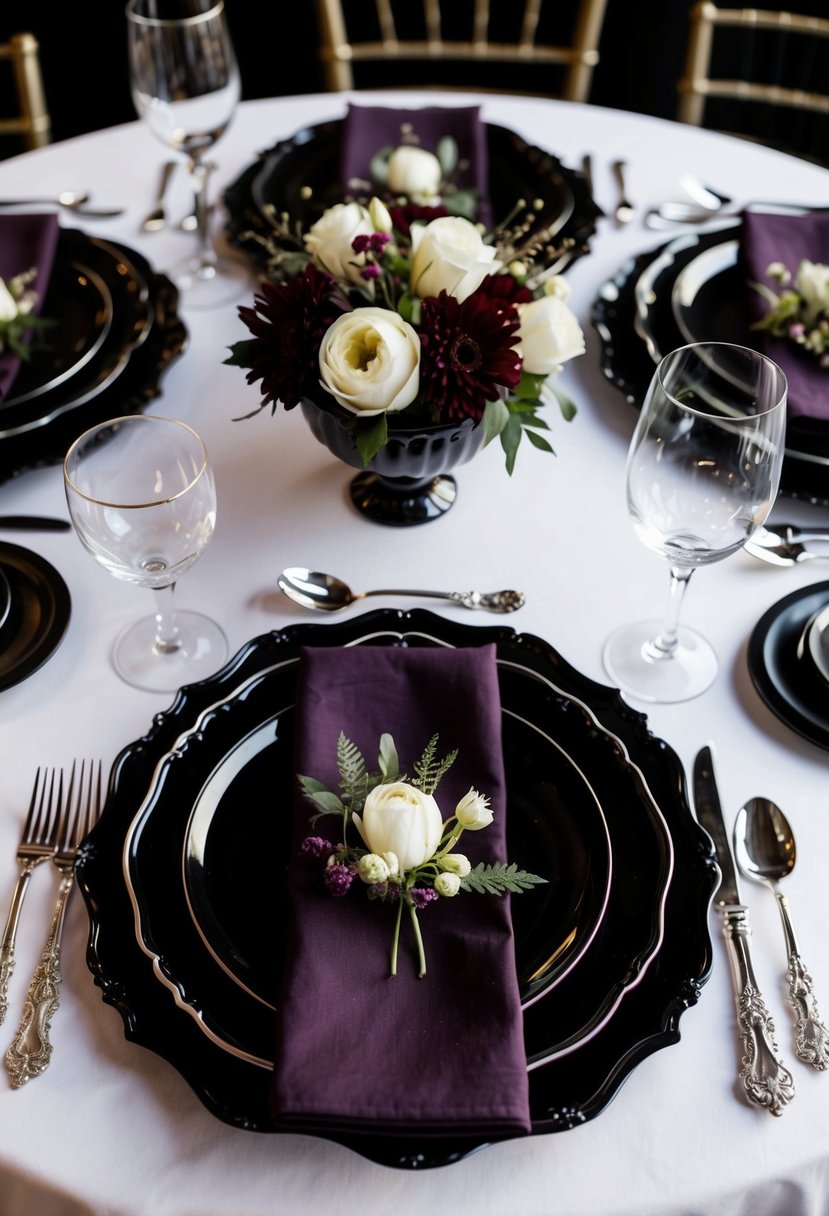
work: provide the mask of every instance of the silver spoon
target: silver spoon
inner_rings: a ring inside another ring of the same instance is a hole
[[[470,609],[483,609],[500,613],[508,613],[516,610],[524,604],[525,598],[521,592],[507,590],[490,593],[414,590],[399,589],[387,590],[381,589],[355,593],[341,580],[331,575],[302,568],[290,568],[282,571],[277,580],[280,588],[286,596],[305,607],[326,611],[336,611],[364,598],[374,595],[423,597],[445,599]]]
[[[166,213],[164,205],[164,200],[169,183],[180,162],[173,160],[168,160],[163,164],[154,207],[143,220],[141,226],[145,232],[154,232],[163,230],[166,225]]]
[[[755,796],[738,811],[733,830],[734,851],[740,869],[748,878],[765,886],[775,895],[781,915],[788,958],[787,977],[790,1003],[795,1014],[795,1048],[798,1058],[821,1071],[829,1066],[829,1033],[821,1020],[812,988],[812,980],[803,963],[791,920],[788,902],[779,889],[778,882],[793,870],[796,859],[796,846],[793,831],[783,812],[773,801]]]
[[[124,214],[124,208],[99,208],[86,206],[90,198],[89,193],[65,191],[53,198],[28,198],[6,199],[0,200],[0,207],[24,205],[58,205],[79,214],[99,218],[114,218]]]
[[[618,160],[612,163],[611,168],[616,179],[620,195],[614,214],[618,224],[624,225],[632,221],[635,216],[635,209],[627,198],[624,172],[626,168],[626,162]]]
[[[733,199],[729,196],[724,195],[705,184],[691,174],[683,174],[680,178],[680,185],[695,201],[698,205],[707,210],[715,211],[732,203]]]

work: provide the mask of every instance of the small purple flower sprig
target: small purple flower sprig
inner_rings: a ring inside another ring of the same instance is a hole
[[[774,262],[767,267],[766,275],[780,286],[779,293],[764,284],[754,283],[753,287],[769,303],[769,309],[763,317],[752,325],[753,329],[767,331],[776,337],[786,339],[801,347],[806,353],[816,359],[821,368],[829,370],[829,266],[804,260],[800,262],[794,277],[788,267],[781,262]]]
[[[441,779],[457,757],[457,748],[440,759],[437,754],[438,734],[433,735],[414,767],[412,779],[401,773],[396,748],[391,734],[381,735],[377,770],[369,772],[357,746],[340,731],[337,747],[337,765],[340,776],[339,793],[330,790],[315,778],[299,775],[301,791],[319,808],[311,819],[312,825],[325,816],[338,816],[341,826],[339,843],[320,835],[307,835],[300,847],[301,856],[323,866],[323,883],[329,894],[341,898],[360,882],[371,900],[397,904],[397,911],[390,955],[390,976],[396,976],[403,909],[408,911],[417,948],[420,979],[426,975],[425,950],[417,912],[441,898],[451,898],[463,891],[500,895],[525,891],[548,880],[507,863],[480,863],[473,868],[466,855],[453,851],[465,830],[481,830],[494,822],[489,798],[472,788],[458,803],[452,815],[444,819],[434,794]],[[348,844],[349,827],[354,824],[364,845]]]

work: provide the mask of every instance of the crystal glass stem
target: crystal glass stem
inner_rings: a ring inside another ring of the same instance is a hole
[[[174,602],[175,582],[164,587],[152,589],[155,603],[155,613],[156,631],[153,649],[157,654],[173,654],[181,648],[181,637],[177,622]]]
[[[672,564],[670,569],[671,581],[667,611],[659,634],[651,641],[647,643],[644,652],[646,658],[655,661],[659,661],[672,659],[678,645],[678,630],[681,611],[688,585],[694,568],[682,568]]]

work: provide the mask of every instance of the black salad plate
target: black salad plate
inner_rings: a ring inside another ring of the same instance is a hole
[[[0,482],[35,467],[61,463],[69,445],[85,429],[112,416],[137,412],[161,393],[161,376],[186,347],[187,332],[177,313],[178,291],[166,276],[156,273],[142,255],[124,245],[68,228],[60,230],[54,268],[42,312],[60,323],[44,332],[48,350],[39,349],[17,375],[11,395],[0,404]]]
[[[641,406],[656,365],[663,354],[690,341],[717,340],[759,346],[759,336],[751,330],[745,302],[745,274],[739,259],[739,221],[711,231],[678,233],[674,238],[628,260],[611,279],[604,283],[592,305],[591,320],[601,339],[601,366],[606,377],[636,409]],[[788,425],[780,494],[820,505],[829,505],[829,425],[815,420],[792,419]]]
[[[803,647],[802,656],[798,657],[798,644],[811,617],[829,603],[829,580],[798,589],[776,603],[760,618],[750,636],[747,654],[748,667],[754,686],[769,709],[782,721],[802,737],[823,748],[829,749],[829,686],[811,656],[808,645]]]
[[[224,201],[229,217],[226,227],[229,243],[246,252],[261,270],[266,267],[267,255],[257,237],[273,231],[267,210],[272,207],[279,213],[285,211],[307,229],[327,208],[344,199],[344,190],[340,181],[340,149],[344,120],[336,119],[299,130],[292,137],[276,142],[225,189]],[[583,175],[564,166],[555,156],[531,145],[508,128],[486,123],[489,169],[489,191],[494,223],[502,222],[512,211],[518,198],[541,199],[544,205],[536,212],[532,227],[536,232],[552,226],[555,244],[573,241],[568,253],[568,263],[589,252],[589,243],[601,212]]]
[[[379,610],[336,625],[296,625],[252,639],[215,677],[181,689],[167,711],[156,716],[148,734],[125,748],[114,762],[104,811],[82,850],[77,872],[90,921],[87,960],[105,1001],[121,1012],[127,1037],[169,1060],[213,1114],[236,1127],[275,1133],[268,1109],[284,921],[285,823],[261,810],[262,788],[292,790],[292,707],[300,649],[303,645],[470,646],[495,643],[502,699],[511,858],[549,871],[551,883],[513,900],[517,964],[522,997],[533,1134],[566,1130],[599,1114],[640,1060],[679,1039],[679,1016],[697,1000],[712,965],[708,915],[716,874],[711,844],[690,813],[683,769],[674,751],[649,733],[645,716],[626,705],[617,691],[584,678],[544,640],[506,628],[456,624],[425,611]],[[397,1140],[345,1134],[331,1137],[373,1161],[408,1169],[447,1165],[483,1145],[466,1139]],[[257,832],[258,848],[245,848],[248,828]]]
[[[0,542],[0,605],[3,599],[2,583],[8,587],[7,611],[5,617],[0,606],[0,691],[20,682],[46,662],[62,640],[69,621],[71,605],[70,594],[63,578],[53,566],[37,554],[17,545]]]

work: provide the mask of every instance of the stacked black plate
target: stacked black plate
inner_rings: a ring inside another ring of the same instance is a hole
[[[739,246],[739,218],[712,231],[681,231],[672,239],[627,261],[613,278],[604,284],[593,304],[591,318],[602,342],[602,367],[605,375],[637,409],[641,406],[656,364],[662,355],[689,342],[712,340],[758,346],[758,334],[751,331],[747,310],[746,272],[741,265]],[[796,418],[789,423],[780,491],[782,495],[829,506],[829,423]]]
[[[56,323],[44,333],[48,347],[22,365],[8,396],[0,400],[0,482],[36,466],[60,463],[69,445],[84,429],[110,417],[139,411],[160,392],[160,378],[165,369],[184,349],[188,334],[177,313],[178,291],[165,276],[155,273],[144,257],[123,245],[62,227],[42,314]]]
[[[253,639],[213,678],[182,689],[168,711],[156,716],[148,734],[123,750],[114,764],[105,810],[84,848],[77,873],[90,918],[88,962],[105,1000],[121,1012],[127,1037],[168,1059],[215,1115],[238,1128],[275,1133],[268,1106],[276,1040],[275,1027],[286,932],[285,877],[290,847],[295,689],[301,646],[496,646],[502,705],[511,859],[551,880],[513,901],[518,975],[522,998],[533,1132],[540,1135],[577,1126],[601,1112],[639,1060],[677,1040],[681,1012],[696,1002],[711,965],[708,912],[716,876],[710,842],[689,812],[683,768],[672,750],[649,733],[645,717],[627,706],[616,691],[586,679],[541,639],[505,628],[459,625],[427,612],[380,610],[337,625],[297,625]],[[409,1142],[344,1134],[337,1141],[376,1161],[405,1169],[445,1165],[482,1146],[450,1137]]]

